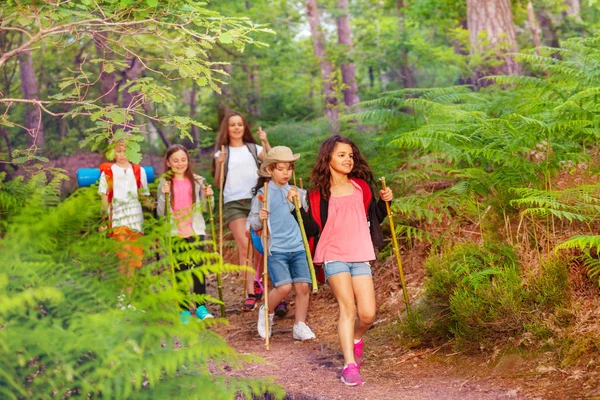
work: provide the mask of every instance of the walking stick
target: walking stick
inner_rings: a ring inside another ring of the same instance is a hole
[[[268,262],[267,258],[268,248],[268,225],[266,221],[263,224],[262,238],[263,244],[263,263],[264,303],[265,323],[266,341],[265,345],[267,350],[270,350],[269,313],[268,290]],[[267,210],[268,200],[268,181],[264,183],[264,195],[263,210]]]
[[[246,266],[250,267],[250,262],[252,250],[252,239],[248,237],[247,254],[245,262]],[[243,294],[243,302],[246,298],[247,271],[244,271],[244,275]],[[242,301],[242,312],[244,309],[244,304]]]
[[[391,210],[389,202],[385,201],[386,205],[387,215],[389,220],[393,246],[394,251],[398,266],[401,284],[403,292],[404,301],[406,306],[407,314],[410,315],[410,304],[408,295],[406,285],[400,253],[399,247],[396,235],[395,228],[393,220],[393,214]],[[382,183],[382,187],[385,192],[386,186],[385,177],[381,177],[380,180]]]
[[[220,168],[219,193],[219,254],[222,262],[224,261],[223,256],[223,197],[224,175],[224,162],[221,162]],[[222,302],[222,279],[220,271],[217,275],[219,297]],[[225,311],[224,304],[221,304],[221,317],[224,318],[225,316]],[[221,146],[221,154],[225,153],[224,152],[224,145]]]
[[[225,316],[225,308],[224,304],[222,286],[221,273],[219,272],[217,273],[218,291],[219,299],[221,302],[220,309],[221,317],[224,318]],[[211,231],[211,236],[212,240],[216,243],[216,237],[214,220],[211,201],[208,197],[207,199],[207,204],[209,212],[209,220]],[[221,258],[222,261],[222,252],[220,252]],[[213,251],[216,250],[213,245]]]
[[[300,202],[298,196],[294,196],[294,204],[303,242],[306,254],[312,282],[312,292],[315,293],[318,291],[318,285],[314,266],[307,237],[303,223],[300,208],[301,207]]]
[[[175,260],[172,247],[172,237],[170,231],[168,231],[168,237],[167,239],[168,243],[169,257],[169,261],[171,269],[172,277],[172,282],[173,290],[176,291],[176,285],[175,268],[174,266],[176,261]],[[170,221],[170,193],[166,197],[166,217],[167,221]]]

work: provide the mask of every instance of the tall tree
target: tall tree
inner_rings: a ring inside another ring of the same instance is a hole
[[[483,76],[488,73],[495,74],[501,74],[518,75],[521,71],[520,66],[513,57],[505,53],[513,53],[518,51],[515,28],[511,9],[510,0],[467,0],[467,24],[469,31],[469,36],[471,47],[471,53],[480,53],[492,51],[497,59],[502,61],[500,65],[493,67],[488,71],[482,71]]]
[[[342,80],[345,86],[343,90],[344,96],[344,102],[346,106],[351,107],[359,102],[358,87],[356,80],[356,68],[354,62],[351,61],[353,44],[352,40],[350,20],[348,6],[348,0],[338,0],[337,6],[338,10],[337,19],[336,18],[338,37],[338,42],[344,50],[344,60],[341,65]]]
[[[406,88],[411,88],[416,86],[416,81],[415,77],[408,60],[408,52],[406,46],[402,46],[401,53],[401,57],[402,61],[401,70],[403,85]],[[404,0],[397,0],[396,7],[397,5],[399,24],[400,30],[402,37],[403,42],[406,43],[407,39],[406,24],[406,19],[404,11],[405,3],[404,5]]]
[[[306,11],[312,37],[314,54],[320,64],[321,76],[325,98],[325,113],[327,117],[333,133],[337,133],[339,129],[339,114],[337,104],[337,100],[333,84],[333,70],[331,62],[327,59],[325,42],[325,38],[321,26],[317,0],[305,0]]]
[[[567,15],[573,18],[577,21],[581,21],[580,11],[581,9],[580,0],[564,0],[566,1],[567,9]]]
[[[42,120],[42,112],[40,104],[35,104],[35,102],[40,100],[38,87],[33,64],[31,50],[27,49],[18,54],[22,93],[25,100],[33,100],[32,103],[25,103],[25,126],[29,135],[28,142],[29,147],[34,148],[43,149],[45,143],[44,128]]]

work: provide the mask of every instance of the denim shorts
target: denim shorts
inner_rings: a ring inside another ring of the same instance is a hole
[[[268,271],[274,286],[276,287],[292,283],[310,283],[312,282],[309,270],[306,254],[304,250],[300,251],[292,252],[273,252],[268,257]]]
[[[352,262],[332,261],[328,261],[323,263],[325,274],[327,279],[332,276],[343,272],[349,273],[351,277],[364,275],[368,276],[372,276],[370,263],[366,262]]]

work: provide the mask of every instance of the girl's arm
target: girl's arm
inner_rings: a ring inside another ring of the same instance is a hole
[[[198,194],[197,192],[198,197],[201,202],[201,206],[202,210],[208,212],[208,204],[207,200],[210,200],[211,204],[214,210],[214,196],[212,190],[212,186],[208,185],[206,179],[203,177],[198,175],[194,175],[195,180],[198,186]],[[208,191],[208,196],[206,195]]]
[[[252,228],[257,231],[263,228],[263,221],[260,219],[259,214],[263,206],[263,202],[260,198],[262,197],[262,190],[257,193],[257,195],[253,197],[251,205],[251,209],[247,219],[246,228]]]
[[[265,131],[264,132],[260,126],[257,133],[261,142],[262,148],[263,146],[263,150],[258,156],[258,158],[262,161],[264,161],[265,154],[269,152],[271,150],[271,146],[268,141],[267,134]]]
[[[225,162],[226,158],[227,152],[221,152],[220,150],[216,152],[214,157],[215,159],[215,170],[214,181],[215,185],[216,185],[220,187],[221,171],[221,165]]]
[[[387,216],[386,200],[387,201],[391,202],[393,199],[393,194],[390,188],[388,186],[385,191],[380,189],[379,194],[380,198],[377,202],[376,209],[378,222],[381,223]]]
[[[307,194],[306,190],[302,189],[296,189],[294,188],[288,192],[288,200],[293,202],[292,197],[298,193],[302,201],[302,205],[300,208],[300,212],[307,237],[313,237],[319,235],[320,231],[317,223],[309,212],[309,205],[307,199]],[[294,208],[291,212],[294,218],[298,221],[296,212]]]

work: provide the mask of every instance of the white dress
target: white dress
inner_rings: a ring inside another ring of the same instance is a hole
[[[112,227],[126,226],[135,231],[143,232],[143,212],[141,204],[138,197],[138,190],[136,180],[131,166],[126,168],[119,167],[116,163],[111,166],[113,174],[113,198],[108,210],[108,216],[112,215]],[[148,196],[150,193],[148,188],[147,177],[144,169],[140,168],[141,187],[139,191],[139,195]],[[102,173],[100,179],[98,193],[103,194],[107,194],[107,183],[105,174]]]

